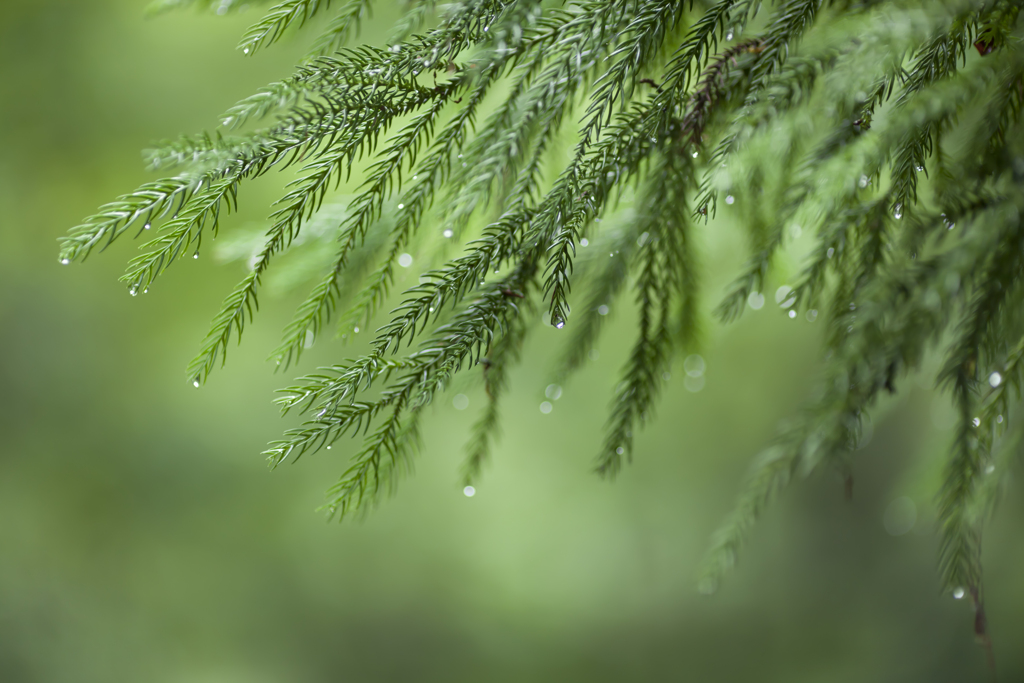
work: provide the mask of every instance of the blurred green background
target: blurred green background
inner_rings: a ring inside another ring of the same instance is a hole
[[[131,298],[117,278],[136,246],[126,241],[82,266],[58,266],[56,239],[99,205],[147,180],[138,151],[159,139],[210,128],[222,110],[260,85],[286,75],[303,53],[302,37],[246,60],[233,47],[258,10],[227,18],[184,12],[146,20],[140,0],[1,0],[0,16],[0,682],[292,683],[328,681],[961,681],[989,679],[967,601],[940,594],[936,575],[933,495],[946,446],[948,413],[925,379],[910,381],[874,415],[873,438],[856,458],[854,501],[845,502],[838,478],[827,474],[796,483],[760,524],[736,571],[714,597],[697,594],[694,574],[711,533],[731,506],[752,457],[810,393],[816,368],[818,326],[788,319],[771,302],[728,328],[707,328],[705,387],[697,393],[685,389],[679,362],[653,424],[639,438],[637,460],[612,484],[591,474],[608,403],[633,332],[628,310],[614,312],[597,359],[569,384],[549,415],[540,410],[560,333],[545,327],[534,334],[507,401],[503,438],[474,498],[464,497],[457,483],[464,442],[484,398],[480,386],[468,379],[431,409],[415,474],[364,523],[328,524],[315,509],[345,464],[346,448],[336,447],[270,473],[258,452],[286,426],[270,399],[286,379],[265,362],[298,298],[270,296],[226,369],[197,393],[183,373],[220,301],[244,272],[241,265],[187,259],[170,270],[146,297]],[[1024,500],[1016,483],[986,536],[988,610],[1000,681],[1024,680]],[[726,215],[702,234],[709,301],[713,304],[745,245]],[[282,181],[271,177],[242,189],[242,211],[225,229],[261,219]],[[300,373],[352,353],[329,340],[303,360]],[[379,41],[388,17],[380,11],[364,37]],[[467,411],[451,408],[456,390],[470,397]],[[910,503],[917,521],[905,529]]]

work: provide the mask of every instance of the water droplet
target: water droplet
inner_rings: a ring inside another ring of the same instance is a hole
[[[893,212],[894,218],[898,220],[902,218],[903,212],[903,207],[901,203],[896,203],[893,208]]]
[[[149,289],[148,287],[143,290],[144,295],[145,293],[146,295],[149,291]]]
[[[908,497],[904,496],[897,498],[890,503],[883,516],[883,524],[887,532],[893,536],[901,536],[911,531],[916,524],[917,516],[916,504]]]
[[[775,297],[776,303],[781,305],[787,298],[792,291],[792,288],[787,285],[783,285],[776,290]]]
[[[700,355],[693,354],[684,359],[684,369],[687,375],[693,377],[698,377],[703,375],[706,366],[704,360]]]
[[[586,248],[589,244],[589,242],[587,238],[582,238],[580,241],[580,245]]]
[[[693,159],[694,158],[698,158],[699,154],[699,152],[698,151],[694,151],[692,154]]]
[[[817,310],[813,309],[807,311],[806,318],[808,322],[814,322],[818,314]]]
[[[649,232],[644,231],[637,240],[637,245],[642,248],[646,243],[649,237]]]
[[[357,326],[356,325],[353,329],[353,333],[358,334],[360,330],[361,329]]]
[[[827,258],[831,259],[835,253],[835,249],[831,247],[826,251]]]
[[[137,289],[136,287],[132,287],[129,291],[131,296],[133,296],[133,297],[137,295]]]
[[[996,422],[1000,424],[1002,423],[1004,418],[1003,417],[1002,415],[997,415],[996,420]]]
[[[860,178],[858,183],[861,188],[866,188],[870,181],[869,177],[863,174]]]
[[[725,199],[725,203],[728,205],[732,205],[734,203],[735,199],[732,195],[727,195]]]
[[[193,258],[193,259],[197,259],[199,258],[199,254],[198,251],[194,253]]]
[[[687,390],[694,393],[701,391],[704,387],[705,383],[705,379],[702,375],[696,377],[688,375],[684,380],[684,385]]]
[[[448,229],[446,229],[442,233],[445,238],[452,238],[454,234],[452,230]]]
[[[958,587],[953,590],[952,594],[953,598],[958,600],[963,598],[965,594],[965,590],[961,587]]]
[[[917,165],[915,168],[917,172],[922,172],[924,171],[924,167],[921,165]]]
[[[463,490],[464,495],[467,497],[473,497],[476,492],[475,488],[472,486],[466,486]]]
[[[554,327],[557,329],[563,329],[565,325],[565,321],[563,320],[558,320],[554,323]]]
[[[143,228],[146,230],[147,230],[151,229],[152,225],[150,221],[149,223],[148,221],[144,224]]]
[[[791,309],[788,313],[789,318],[791,319],[795,319],[797,315],[796,311]]]
[[[998,372],[993,372],[989,377],[989,383],[993,388],[997,387],[1001,384],[1002,380],[1002,375]]]
[[[413,257],[407,253],[403,253],[397,258],[398,265],[404,268],[407,268],[411,266],[413,262]]]
[[[326,446],[327,451],[328,450],[331,450],[332,446],[330,445]]]
[[[610,308],[606,305],[602,305],[598,307],[597,311],[600,315],[604,316],[608,315]]]
[[[397,207],[399,210],[404,209],[404,203],[399,203]]]
[[[313,330],[307,330],[305,333],[303,347],[307,349],[311,348],[314,345],[315,337]]]
[[[619,446],[621,447],[617,447],[615,451],[617,453],[616,454],[620,455],[624,454],[625,451],[623,447]]]
[[[455,409],[460,411],[468,408],[469,402],[469,398],[465,395],[460,393],[453,397],[452,403]]]
[[[972,423],[975,427],[979,427],[981,423],[981,421],[979,417],[975,417],[974,419],[973,417]]]
[[[995,465],[994,464],[990,464],[986,466],[985,471],[986,474],[990,474],[994,473],[995,469]]]
[[[733,40],[734,34],[733,30],[730,29],[727,33],[726,36],[726,40],[729,41]]]
[[[672,378],[670,373],[666,371],[667,372],[663,372],[662,377],[663,381],[668,381]]]
[[[200,384],[200,381],[198,377],[194,379],[192,383],[195,388],[199,388]]]
[[[248,54],[250,50],[249,48],[244,48],[243,51],[244,54]]]
[[[550,399],[554,400],[558,400],[562,394],[562,389],[559,385],[555,384],[551,384],[546,387],[545,392],[545,396]]]
[[[540,404],[539,408],[541,413],[545,414],[549,414],[553,409],[553,405],[548,401],[545,401]]]
[[[63,265],[67,265],[70,263],[70,259],[66,258],[64,258],[59,262]]]
[[[764,296],[757,292],[751,292],[747,298],[747,303],[750,308],[754,310],[759,310],[763,307],[764,303]]]

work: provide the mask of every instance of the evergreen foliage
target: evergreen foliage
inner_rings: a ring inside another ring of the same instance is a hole
[[[249,56],[310,23],[320,28],[309,58],[290,76],[239,102],[222,117],[222,131],[173,141],[148,154],[152,169],[179,169],[100,208],[63,238],[60,262],[80,261],[130,231],[150,236],[122,278],[133,295],[146,291],[163,271],[217,235],[223,213],[234,210],[241,185],[272,170],[295,168],[299,174],[276,204],[247,275],[225,301],[188,372],[197,387],[207,380],[255,312],[263,278],[280,256],[307,240],[318,242],[327,259],[297,261],[299,274],[319,277],[272,357],[286,368],[337,318],[343,336],[377,324],[405,250],[427,251],[424,226],[463,248],[454,258],[441,257],[378,326],[368,353],[301,378],[281,393],[280,406],[309,416],[265,451],[273,465],[328,446],[349,434],[365,441],[329,494],[328,511],[339,518],[364,511],[397,484],[415,449],[419,416],[460,371],[481,370],[490,403],[472,436],[463,475],[467,485],[479,476],[498,428],[500,400],[531,325],[565,326],[570,342],[557,376],[564,379],[581,365],[602,327],[601,305],[629,287],[639,316],[637,335],[614,400],[597,472],[612,477],[633,454],[633,435],[651,415],[671,360],[699,342],[702,289],[694,236],[724,201],[741,209],[752,252],[715,313],[727,322],[762,298],[774,261],[790,244],[795,224],[816,235],[801,272],[778,300],[788,316],[821,317],[828,327],[822,389],[758,459],[734,512],[716,535],[700,586],[712,592],[765,507],[795,476],[832,468],[851,482],[851,457],[868,410],[939,346],[947,358],[937,382],[952,395],[959,421],[938,500],[941,518],[940,570],[945,589],[974,601],[978,638],[986,639],[980,559],[982,532],[1021,445],[1018,396],[1024,376],[1024,240],[1023,31],[1018,0],[780,0],[770,7],[750,0],[725,0],[699,5],[667,0],[576,0],[563,6],[526,0],[407,1],[388,45],[346,47],[372,9],[370,0],[287,0],[271,8],[242,38],[239,49]],[[154,10],[190,5],[221,13],[237,10],[242,0],[160,0]],[[603,222],[621,198],[636,195],[636,215],[609,228]],[[354,196],[342,204],[324,202],[354,175],[361,180]],[[596,259],[577,249],[591,242],[621,258]],[[573,150],[558,150],[559,132],[575,130]],[[575,312],[573,285],[589,292]]]

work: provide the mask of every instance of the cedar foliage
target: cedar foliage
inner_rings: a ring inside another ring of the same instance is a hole
[[[329,494],[328,512],[341,518],[370,508],[407,470],[422,411],[458,374],[482,364],[489,404],[471,439],[463,476],[467,485],[479,476],[499,423],[498,405],[527,333],[537,323],[566,329],[570,341],[558,377],[566,377],[580,365],[601,329],[600,305],[629,287],[639,316],[638,334],[614,400],[597,472],[612,477],[633,454],[633,434],[651,414],[672,357],[696,343],[702,294],[693,237],[724,200],[743,204],[752,253],[715,312],[725,322],[762,298],[773,262],[792,240],[794,224],[813,231],[815,242],[793,286],[778,293],[787,315],[821,316],[828,328],[822,389],[758,459],[736,508],[714,539],[699,586],[712,592],[766,505],[796,476],[832,467],[847,477],[865,415],[938,345],[947,359],[937,380],[955,402],[959,420],[938,499],[941,523],[940,570],[945,589],[974,601],[976,634],[986,640],[980,558],[982,533],[1019,446],[1021,428],[1011,425],[1024,372],[1024,266],[1022,105],[1024,62],[1018,0],[779,0],[772,6],[749,0],[688,4],[671,0],[575,0],[564,5],[523,0],[461,0],[445,7],[428,0],[407,0],[387,46],[348,46],[374,4],[368,0],[287,0],[273,7],[243,36],[239,49],[250,56],[310,22],[320,27],[310,55],[289,78],[269,85],[225,112],[219,132],[172,141],[149,153],[150,167],[174,172],[104,205],[62,239],[61,263],[83,260],[130,231],[149,237],[122,277],[132,295],[146,291],[163,271],[217,235],[223,214],[234,209],[241,185],[272,170],[299,170],[276,204],[244,278],[226,299],[187,374],[197,387],[206,381],[254,315],[264,275],[281,256],[307,239],[316,241],[328,258],[292,267],[318,278],[272,357],[289,367],[335,318],[343,336],[380,321],[368,353],[300,378],[277,401],[309,417],[265,451],[274,466],[352,435],[365,441]],[[457,257],[439,259],[382,319],[400,257],[423,244],[423,226],[463,246]],[[224,14],[243,7],[242,0],[161,0],[154,10],[190,5]],[[600,224],[621,197],[635,193],[637,211],[615,231]],[[559,173],[548,173],[560,131],[573,130],[575,145]],[[331,204],[332,194],[356,169],[359,185],[351,200]],[[591,241],[623,258],[590,260],[576,250]],[[590,298],[571,312],[571,288],[583,280]]]

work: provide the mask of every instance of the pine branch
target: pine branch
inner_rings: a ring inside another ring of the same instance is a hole
[[[225,301],[204,342],[200,353],[190,364],[188,371],[194,383],[202,384],[212,371],[218,357],[224,362],[233,331],[240,337],[247,318],[251,320],[254,308],[258,305],[256,295],[262,273],[266,270],[273,256],[288,246],[298,233],[302,221],[311,217],[321,204],[332,183],[337,184],[340,172],[345,168],[350,169],[354,156],[367,145],[372,145],[379,126],[385,126],[399,114],[400,110],[383,109],[370,114],[362,121],[350,121],[346,127],[347,141],[335,145],[319,159],[306,167],[309,174],[292,184],[293,188],[280,202],[281,207],[272,214],[273,225],[267,234],[265,246],[256,259],[252,270]],[[305,342],[306,330],[318,335],[320,317],[313,315],[311,321],[301,327],[293,323],[291,338],[282,359],[287,363],[293,353],[298,356]],[[380,203],[373,205],[371,199],[370,209],[379,215]],[[446,101],[440,97],[435,109]]]
[[[528,305],[521,307],[518,316],[513,319],[506,332],[488,350],[487,357],[480,360],[487,399],[484,415],[474,424],[471,440],[467,445],[467,455],[461,470],[461,479],[464,486],[478,482],[483,468],[490,456],[491,449],[500,429],[500,400],[508,387],[510,370],[520,359],[523,344],[529,329],[527,316],[533,312]]]
[[[306,417],[264,452],[273,465],[331,446],[345,436],[363,440],[328,496],[327,511],[341,518],[370,510],[411,468],[422,413],[463,371],[480,372],[489,399],[469,444],[461,479],[476,482],[497,437],[501,406],[525,337],[541,317],[558,329],[568,324],[573,284],[585,283],[588,296],[573,325],[556,379],[562,382],[594,349],[610,306],[636,309],[638,333],[615,395],[597,471],[613,476],[634,453],[635,434],[651,415],[674,353],[697,344],[702,320],[697,230],[716,214],[720,192],[753,246],[717,309],[720,320],[733,320],[768,287],[776,260],[793,257],[794,235],[808,232],[812,246],[778,302],[789,317],[821,315],[827,326],[820,389],[758,460],[732,514],[715,537],[700,587],[713,591],[771,501],[797,477],[833,467],[850,479],[868,412],[938,345],[949,359],[939,378],[952,391],[959,417],[940,497],[942,581],[974,602],[976,633],[987,643],[980,549],[983,532],[1024,434],[1019,425],[1024,330],[1022,265],[1024,42],[1019,3],[1005,0],[918,0],[895,4],[786,0],[769,9],[751,0],[719,0],[699,10],[668,0],[587,0],[556,8],[534,0],[466,0],[440,8],[431,0],[409,0],[387,47],[345,47],[374,6],[372,0],[287,0],[272,7],[241,39],[249,55],[313,20],[325,26],[305,64],[231,107],[220,120],[223,130],[163,142],[146,154],[150,168],[172,174],[102,206],[61,240],[60,262],[82,260],[128,233],[148,236],[124,277],[132,293],[145,292],[165,269],[218,234],[243,185],[273,169],[299,171],[272,210],[264,235],[238,238],[230,250],[250,268],[224,302],[188,374],[199,387],[255,313],[265,276],[315,283],[272,356],[285,365],[298,361],[339,309],[345,336],[373,324],[392,294],[396,266],[418,247],[426,224],[463,249],[422,275],[372,336],[367,353],[306,375],[283,391],[277,403]],[[236,0],[160,0],[154,11],[188,6],[224,14],[242,7]],[[633,196],[612,229],[600,221]],[[344,204],[328,196],[350,182]],[[757,36],[736,40],[750,26],[759,26]],[[632,303],[617,295],[629,285]]]
[[[340,244],[329,272],[299,309],[298,315],[286,329],[284,339],[273,355],[286,366],[301,356],[307,331],[317,336],[334,308],[338,293],[338,280],[348,264],[352,251],[361,244],[370,226],[380,217],[384,200],[391,193],[393,185],[399,182],[402,166],[414,164],[417,150],[421,139],[430,133],[436,119],[454,91],[449,87],[443,97],[438,98],[431,108],[421,114],[398,134],[371,169],[363,190],[350,204],[348,217],[342,227]]]
[[[360,324],[368,325],[371,318],[387,296],[394,272],[394,265],[420,223],[438,188],[446,183],[451,173],[452,150],[462,148],[468,130],[474,121],[477,109],[494,81],[485,78],[474,90],[468,101],[432,144],[425,163],[420,166],[414,180],[422,178],[410,191],[403,195],[396,223],[391,235],[391,245],[383,263],[367,280],[358,301],[346,317],[346,321],[342,323],[342,329],[353,329]]]
[[[1021,250],[1024,245],[1024,233],[1013,223],[1004,234],[1000,249],[994,253],[987,269],[981,276],[969,313],[961,324],[961,334],[952,348],[940,380],[951,386],[959,418],[952,456],[948,463],[939,500],[939,513],[941,528],[940,569],[945,587],[949,590],[968,590],[979,611],[983,610],[981,580],[981,521],[973,513],[975,492],[990,454],[979,434],[981,420],[976,411],[980,384],[992,376],[981,369],[994,360],[987,338],[991,337],[994,324],[1008,296],[1020,282]],[[978,637],[987,637],[985,630],[975,628]]]
[[[689,156],[672,148],[651,170],[649,185],[641,205],[637,258],[640,269],[636,286],[636,299],[639,315],[637,340],[629,359],[624,377],[617,390],[604,447],[598,459],[597,472],[612,477],[619,471],[623,457],[632,458],[635,429],[648,420],[676,344],[691,345],[697,326],[684,314],[680,327],[684,333],[678,338],[672,334],[672,312],[680,298],[684,313],[694,307],[692,290],[683,285],[691,275],[684,270],[691,262],[689,255],[686,190],[692,183],[693,174]]]
[[[330,6],[332,0],[285,0],[271,9],[259,22],[251,27],[242,38],[238,48],[246,54],[252,54],[262,47],[271,44],[279,39],[291,28],[296,25],[300,27],[322,10],[327,10]]]
[[[351,37],[358,35],[363,17],[371,17],[372,0],[352,0],[344,5],[335,15],[326,29],[317,40],[311,53],[312,57],[323,56],[334,52],[346,44]]]
[[[804,417],[781,435],[779,444],[759,459],[747,488],[731,516],[721,528],[703,569],[702,587],[713,591],[724,573],[735,564],[739,547],[774,496],[789,483],[796,472],[810,473],[856,443],[862,414],[871,407],[881,390],[894,390],[898,376],[918,366],[928,343],[942,334],[948,323],[950,310],[959,299],[961,290],[931,289],[920,285],[931,282],[967,281],[973,273],[976,260],[990,255],[995,244],[1001,243],[1005,233],[970,234],[956,247],[924,260],[903,261],[864,290],[853,308],[838,308],[832,325],[843,333],[834,340],[833,356],[823,382],[823,396],[805,411]],[[999,219],[1004,231],[1010,228],[1005,213],[989,211],[979,214]]]
[[[627,282],[638,240],[637,223],[633,222],[620,231],[604,240],[595,239],[591,263],[587,263],[582,254],[577,262],[583,260],[583,269],[596,262],[601,266],[596,273],[585,279],[592,281],[592,287],[583,310],[577,313],[577,319],[570,329],[570,337],[554,375],[554,381],[559,384],[564,383],[588,358],[605,323],[612,314],[614,300]]]

